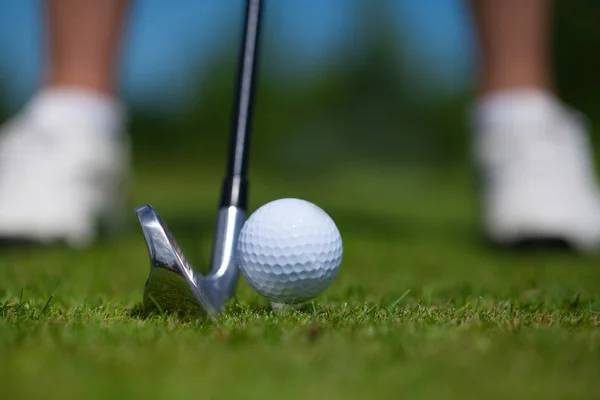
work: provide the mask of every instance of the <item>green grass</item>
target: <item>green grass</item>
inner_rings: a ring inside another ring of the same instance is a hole
[[[268,303],[241,281],[236,300],[216,323],[161,316],[143,317],[137,312],[149,266],[145,245],[131,210],[129,230],[116,241],[104,242],[82,252],[60,248],[3,250],[0,265],[0,398],[145,398],[259,399],[448,398],[590,398],[600,396],[597,379],[600,374],[600,259],[556,252],[509,253],[490,250],[477,240],[475,210],[468,181],[461,172],[401,171],[347,167],[318,177],[281,178],[255,172],[252,183],[252,208],[279,197],[301,197],[319,204],[334,217],[343,236],[345,254],[340,274],[328,291],[298,311],[278,316],[269,310]],[[140,171],[133,190],[132,206],[150,202],[160,211],[197,269],[206,269],[221,176],[198,167],[187,171]]]

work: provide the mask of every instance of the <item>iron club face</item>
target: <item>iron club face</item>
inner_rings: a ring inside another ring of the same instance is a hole
[[[196,273],[178,245],[167,226],[152,205],[143,205],[135,210],[141,225],[150,256],[150,272],[145,285],[143,300],[144,309],[148,311],[159,310],[199,317],[205,315],[212,318],[222,312],[228,300],[233,296],[239,273],[235,256],[238,236],[246,217],[245,212],[234,207],[223,208],[218,212],[214,251],[212,258],[212,268],[210,274],[205,276]]]

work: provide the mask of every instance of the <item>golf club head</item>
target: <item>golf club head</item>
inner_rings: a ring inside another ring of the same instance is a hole
[[[150,272],[144,288],[143,305],[145,310],[151,310],[172,311],[193,316],[207,315],[213,318],[218,312],[218,307],[212,303],[199,284],[197,275],[176,242],[170,231],[155,209],[150,205],[144,205],[135,209],[147,244],[150,258]]]
[[[227,301],[233,296],[239,275],[235,253],[239,232],[245,220],[245,212],[234,207],[227,207],[219,210],[210,274],[205,276],[196,273],[178,245],[169,229],[155,209],[150,205],[143,205],[135,210],[141,225],[150,256],[150,272],[144,288],[143,306],[145,310],[160,310],[198,317],[204,315],[212,318],[222,312]]]

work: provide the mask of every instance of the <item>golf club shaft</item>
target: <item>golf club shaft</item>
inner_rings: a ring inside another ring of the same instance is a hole
[[[239,60],[237,86],[232,128],[230,140],[229,156],[227,162],[227,171],[223,185],[220,207],[234,206],[243,210],[247,210],[248,194],[247,170],[252,119],[252,113],[256,66],[256,56],[258,52],[258,42],[261,14],[262,0],[247,0],[246,9],[242,53]]]

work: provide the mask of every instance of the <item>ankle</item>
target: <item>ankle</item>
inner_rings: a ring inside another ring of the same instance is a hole
[[[537,88],[518,87],[520,88],[498,90],[488,92],[477,97],[472,108],[472,117],[476,120],[480,121],[485,120],[489,121],[494,120],[498,122],[519,119],[526,119],[537,118],[537,116],[545,116],[549,110],[553,110],[560,102],[551,91]]]
[[[125,122],[126,116],[126,109],[119,99],[105,93],[96,91],[86,87],[72,86],[50,86],[41,89],[31,100],[27,107],[27,112],[40,118],[64,121],[75,124],[80,123],[92,126],[101,131],[118,131]]]

